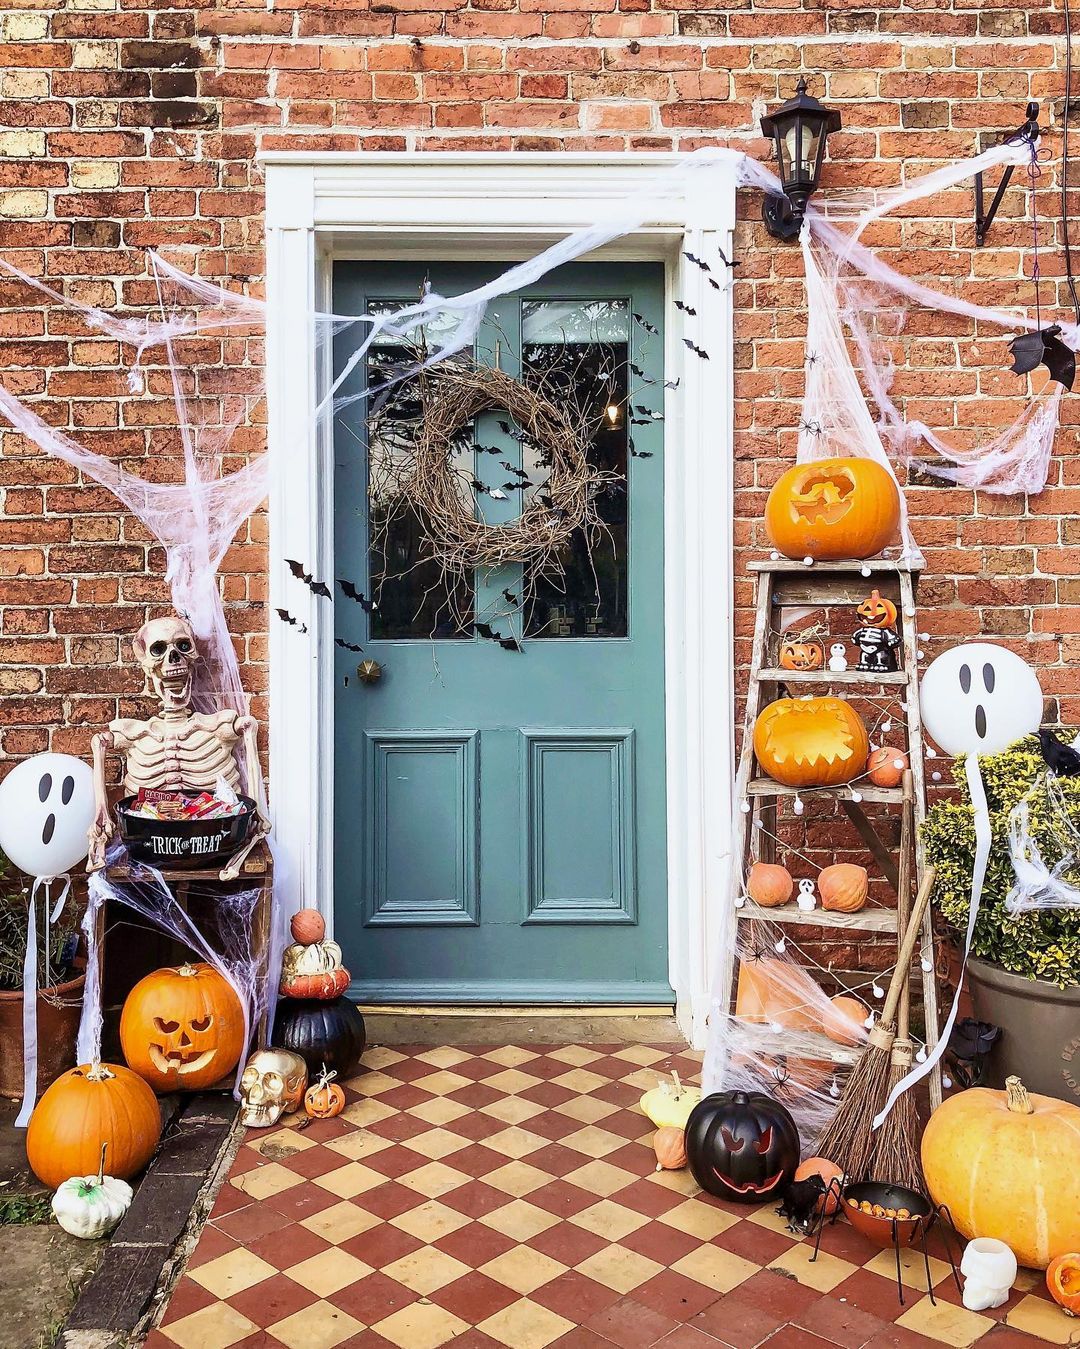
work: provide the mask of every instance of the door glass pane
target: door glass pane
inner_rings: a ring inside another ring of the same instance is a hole
[[[372,593],[378,607],[370,616],[371,639],[418,639],[471,637],[473,618],[473,587],[471,578],[451,578],[431,556],[416,512],[400,500],[394,489],[397,468],[406,457],[421,423],[422,411],[415,380],[406,379],[391,388],[377,417],[369,425],[369,563]],[[390,372],[415,359],[417,344],[424,340],[431,351],[444,344],[452,333],[429,325],[401,335],[378,334],[367,354],[370,407],[374,407]],[[453,466],[470,481],[473,475],[473,431],[471,425],[463,427],[454,444]],[[411,302],[407,299],[369,300],[368,312],[376,315],[392,312]]]
[[[630,320],[629,300],[527,300],[522,303],[522,379],[527,383],[543,382],[554,400],[597,427],[589,455],[595,466],[618,476],[603,486],[596,505],[604,527],[589,539],[578,529],[560,553],[560,567],[539,578],[525,608],[525,634],[532,638],[589,637],[626,637],[628,632],[628,566],[627,481],[629,409],[627,405]],[[526,501],[543,489],[550,466],[536,447],[524,442],[522,467],[532,483],[524,494]]]

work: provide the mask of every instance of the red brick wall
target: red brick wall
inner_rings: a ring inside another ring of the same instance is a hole
[[[1025,100],[1059,98],[1063,85],[1060,19],[1047,0],[1021,5],[961,0],[863,5],[832,0],[741,0],[719,9],[700,0],[290,0],[273,6],[206,0],[159,12],[134,0],[73,0],[59,14],[41,0],[11,0],[0,23],[0,242],[9,261],[90,302],[107,306],[152,304],[142,248],[156,246],[180,265],[235,285],[260,284],[263,185],[254,154],[260,148],[668,150],[706,145],[749,119],[751,100],[787,97],[800,70],[810,73],[812,90],[843,110],[845,130],[831,139],[825,186],[884,184],[972,151],[1022,122]],[[149,607],[165,603],[161,552],[105,492],[4,432],[0,475],[0,760],[53,746],[85,753],[90,733],[139,693],[139,681],[118,660]],[[922,625],[936,636],[1036,637],[1035,656],[1067,722],[1080,723],[1080,584],[1073,549],[1080,535],[1074,401],[1068,398],[1048,492],[1029,502],[919,485],[908,490],[918,536],[928,558]],[[802,377],[803,296],[798,249],[770,241],[748,196],[737,244],[737,537],[741,550],[760,545],[764,494],[793,450]],[[0,377],[16,392],[43,395],[42,414],[91,445],[159,477],[176,471],[168,403],[128,398],[117,348],[0,281]],[[916,315],[897,344],[898,386],[910,413],[969,442],[1020,410],[1021,382],[1004,372],[1004,341],[945,315]],[[880,223],[871,239],[898,268],[987,303],[1030,303],[1024,192],[1011,190],[986,250],[974,250],[970,192],[945,193],[928,212]],[[224,592],[252,691],[265,688],[264,521],[255,519],[223,567]],[[1040,199],[1044,242],[1053,238],[1052,167]],[[743,655],[751,588],[739,571],[737,586]],[[211,345],[205,362],[226,364],[246,351]],[[1053,250],[1042,259],[1052,298],[1061,260]]]

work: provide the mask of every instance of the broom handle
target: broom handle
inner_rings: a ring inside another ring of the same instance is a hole
[[[906,769],[902,778],[902,811],[898,876],[898,895],[897,910],[898,934],[905,929],[909,917],[911,896],[910,891],[912,850],[913,806],[913,780],[911,769]],[[909,967],[908,976],[903,982],[897,1024],[897,1039],[903,1042],[908,1039],[910,1022],[911,984]]]
[[[895,969],[890,983],[886,1000],[881,1016],[881,1023],[890,1025],[894,1024],[903,985],[907,979],[914,950],[919,938],[923,918],[929,903],[935,880],[935,867],[929,866],[924,874],[907,926]]]

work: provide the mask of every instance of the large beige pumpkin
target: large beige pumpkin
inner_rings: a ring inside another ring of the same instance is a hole
[[[1017,1077],[1010,1077],[1005,1092],[975,1087],[948,1099],[932,1114],[922,1140],[922,1166],[933,1201],[947,1205],[957,1229],[966,1237],[995,1237],[1010,1246],[1022,1266],[1044,1269],[1057,1257],[1080,1247],[1080,1107],[1026,1091]]]

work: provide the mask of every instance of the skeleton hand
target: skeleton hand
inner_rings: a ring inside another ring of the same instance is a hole
[[[109,806],[105,781],[105,761],[107,753],[113,748],[114,738],[110,731],[104,731],[92,737],[94,776],[94,790],[96,807],[94,819],[87,832],[89,848],[86,871],[92,872],[102,869],[105,865],[106,848],[114,833],[114,827]]]

